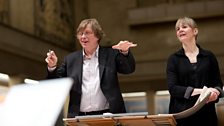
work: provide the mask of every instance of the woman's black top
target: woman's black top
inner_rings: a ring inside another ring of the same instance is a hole
[[[168,60],[167,65],[167,79],[168,89],[170,93],[170,98],[169,113],[177,113],[186,110],[194,105],[199,95],[191,96],[192,92],[193,92],[194,88],[203,88],[203,86],[212,87],[217,89],[221,92],[223,85],[220,74],[218,63],[216,58],[212,52],[203,49],[199,46],[199,53],[197,56],[197,63],[190,63],[189,59],[185,54],[183,48],[171,55]],[[187,118],[183,119],[177,120],[177,124],[181,126],[196,126],[200,125],[211,126],[217,126],[217,119],[215,107],[215,103],[219,100],[207,104],[195,114]]]

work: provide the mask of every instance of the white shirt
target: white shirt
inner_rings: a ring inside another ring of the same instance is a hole
[[[87,58],[83,50],[83,63],[82,88],[82,93],[81,100],[80,111],[83,112],[97,111],[107,109],[109,108],[109,104],[101,90],[100,85],[100,78],[98,56],[99,47],[98,47],[95,52],[91,57],[92,58]]]

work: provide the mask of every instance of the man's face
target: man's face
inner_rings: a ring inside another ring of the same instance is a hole
[[[84,49],[90,49],[94,48],[98,46],[98,40],[99,40],[94,33],[90,24],[88,24],[86,28],[82,31],[80,31],[77,35],[77,37],[81,45]]]

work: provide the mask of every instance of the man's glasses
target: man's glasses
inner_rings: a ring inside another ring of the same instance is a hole
[[[81,32],[77,33],[77,36],[80,37],[84,35],[87,36],[89,36],[93,34],[93,32],[87,31],[85,32]]]

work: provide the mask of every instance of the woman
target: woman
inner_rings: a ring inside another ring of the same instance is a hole
[[[204,86],[208,87],[211,92],[211,94],[205,106],[197,112],[191,116],[186,118],[177,120],[177,126],[197,126],[201,125],[206,126],[217,126],[217,117],[216,113],[215,104],[218,100],[222,91],[223,84],[222,83],[218,63],[216,58],[212,52],[207,50],[202,49],[197,43],[198,28],[194,20],[188,17],[184,17],[177,20],[175,28],[176,30],[176,35],[178,39],[182,45],[181,49],[170,56],[167,63],[167,74],[168,88],[171,96],[170,100],[169,113],[177,113],[185,110],[193,106],[197,100]]]

